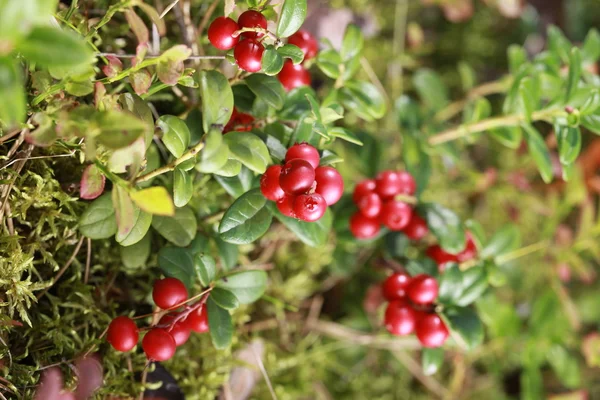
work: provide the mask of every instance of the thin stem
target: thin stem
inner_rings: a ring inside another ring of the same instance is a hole
[[[164,11],[160,14],[159,18],[161,19],[174,7],[176,6],[179,1],[180,0],[174,0],[173,2],[166,7]]]
[[[162,167],[136,178],[135,183],[140,183],[154,178],[162,174],[172,171],[180,164],[196,156],[204,147],[204,142],[200,142],[185,153],[181,157],[166,165]]]
[[[232,34],[232,37],[237,37],[243,33],[246,32],[254,32],[261,33],[265,36],[270,38],[275,42],[275,46],[278,47],[282,44],[281,39],[274,34],[268,30],[263,28],[256,27],[254,28],[243,28],[236,31]]]
[[[94,162],[97,168],[100,169],[103,174],[113,183],[126,188],[129,186],[127,181],[121,178],[115,174],[108,170],[108,168],[98,160],[95,160]]]
[[[83,235],[78,242],[74,251],[71,256],[68,260],[59,271],[54,278],[51,285],[44,290],[43,292],[39,293],[36,297],[38,300],[47,293],[50,288],[57,282],[72,263],[75,259],[84,241]]]
[[[504,264],[514,260],[531,254],[544,249],[550,245],[550,240],[544,240],[539,242],[538,242],[518,249],[500,256],[496,260],[498,265]]]
[[[226,58],[225,56],[189,56],[184,60],[222,60]],[[112,56],[117,58],[126,59],[132,59],[137,56],[134,54],[128,54],[108,53],[104,53],[96,53],[97,56]],[[160,58],[162,55],[148,55],[144,57],[147,59],[153,59]]]

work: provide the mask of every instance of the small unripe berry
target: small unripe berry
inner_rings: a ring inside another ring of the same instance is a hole
[[[405,228],[408,224],[412,216],[412,208],[407,204],[400,201],[390,200],[384,203],[379,214],[379,221],[388,228],[393,231],[399,231]]]
[[[419,240],[423,238],[428,232],[428,227],[426,221],[417,214],[413,213],[410,221],[403,231],[408,238],[412,240]]]
[[[286,194],[283,198],[276,203],[278,210],[285,216],[293,218],[297,218],[294,209],[294,205],[296,196]]]
[[[317,149],[311,145],[307,143],[296,143],[287,150],[285,158],[285,162],[295,159],[302,159],[309,162],[315,170],[319,166],[320,156]]]
[[[155,281],[153,288],[152,296],[154,301],[157,306],[163,309],[169,309],[187,300],[188,294],[186,287],[179,279],[169,277]]]
[[[279,183],[279,179],[282,167],[279,165],[274,165],[270,166],[262,176],[260,182],[260,188],[263,195],[269,200],[274,201],[278,201],[282,199],[285,194],[281,188]]]
[[[162,328],[154,328],[148,331],[142,340],[142,347],[148,359],[156,361],[165,361],[171,358],[175,354],[176,348],[176,343],[172,335]]]
[[[303,52],[305,61],[315,57],[318,51],[318,43],[316,39],[308,32],[304,30],[299,30],[288,38],[288,43],[296,46],[300,48]]]
[[[124,316],[119,316],[111,321],[107,331],[107,341],[111,344],[114,349],[123,352],[131,351],[138,341],[139,335],[138,329],[134,321],[128,317]]]
[[[309,71],[305,69],[301,64],[296,65],[295,66],[291,60],[287,60],[284,64],[282,69],[277,76],[279,81],[281,82],[286,91],[290,91],[295,88],[303,86],[310,86],[311,82],[311,76]]]
[[[394,300],[389,303],[386,309],[384,320],[386,328],[389,332],[395,335],[402,336],[411,334],[414,331],[417,319],[417,312],[404,300]]]
[[[253,10],[248,10],[241,14],[238,19],[238,24],[240,29],[245,28],[260,28],[267,29],[267,21],[263,14],[257,11]],[[243,32],[242,35],[246,38],[259,38],[265,35],[259,32]]]
[[[372,218],[376,218],[379,214],[381,210],[382,206],[382,202],[380,196],[374,192],[370,192],[360,197],[360,198],[356,204],[361,213],[367,217]]]
[[[231,50],[239,41],[239,37],[233,37],[233,33],[237,31],[239,28],[238,24],[233,19],[226,17],[220,17],[213,20],[208,30],[208,38],[212,45],[218,49],[223,50]]]
[[[420,274],[413,277],[410,282],[407,289],[407,297],[413,302],[419,304],[432,304],[437,298],[439,290],[437,281],[432,276],[425,274]]]
[[[355,237],[359,239],[370,239],[374,237],[379,233],[380,229],[380,224],[377,219],[365,217],[364,215],[359,212],[357,212],[350,218],[349,225],[350,230]]]
[[[253,39],[244,39],[235,46],[234,53],[234,57],[239,68],[248,72],[257,72],[261,70],[262,66],[262,56],[264,51],[264,47]]]
[[[167,314],[162,317],[159,322],[159,325],[172,325],[164,328],[173,338],[175,340],[176,346],[181,346],[188,340],[191,333],[191,328],[182,320],[177,321],[174,325],[172,322],[177,315],[173,315]]]
[[[323,196],[317,193],[305,194],[297,196],[294,202],[294,212],[296,217],[304,221],[311,222],[319,220],[325,213],[327,209],[327,204]]]
[[[406,296],[406,292],[412,278],[407,274],[403,272],[398,272],[391,275],[383,282],[382,287],[383,296],[389,301],[401,299]]]
[[[315,168],[315,175],[316,187],[315,192],[323,196],[328,206],[335,204],[342,197],[344,189],[344,183],[342,178],[338,171],[335,168],[327,166],[323,166]]]
[[[376,187],[376,181],[371,179],[366,179],[357,184],[353,193],[353,200],[356,205],[363,196],[375,191]]]
[[[436,348],[442,346],[449,336],[449,332],[445,324],[439,316],[435,314],[427,314],[420,317],[417,322],[415,327],[416,335],[423,347],[430,348]]]
[[[279,180],[280,186],[286,194],[297,195],[307,192],[312,186],[315,181],[315,171],[311,164],[307,160],[297,158],[286,162],[282,168]]]
[[[208,319],[207,312],[207,308],[205,304],[198,309],[190,313],[184,321],[188,328],[198,333],[204,333],[209,331]]]

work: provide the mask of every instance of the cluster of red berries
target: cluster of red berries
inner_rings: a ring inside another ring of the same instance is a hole
[[[379,233],[381,224],[393,231],[403,231],[410,239],[419,240],[428,233],[427,222],[414,212],[410,205],[404,202],[396,200],[394,196],[401,195],[413,196],[416,189],[416,183],[411,174],[405,171],[393,171],[389,170],[379,173],[375,179],[362,180],[356,187],[353,194],[353,200],[359,209],[350,219],[350,230],[357,239],[367,239],[375,237]]]
[[[163,315],[158,324],[150,328],[142,340],[142,347],[148,359],[156,361],[164,361],[170,359],[175,353],[176,347],[184,344],[188,339],[192,331],[203,333],[209,330],[206,308],[202,300],[192,306],[186,306],[184,310],[177,312],[171,312]],[[117,351],[126,352],[132,350],[138,342],[139,336],[139,329],[131,318],[124,316],[119,316],[111,321],[107,331],[107,340]],[[180,280],[173,278],[167,278],[155,281],[152,296],[156,305],[163,310],[171,310],[176,308],[188,299],[188,293],[186,287]]]
[[[328,206],[335,204],[342,196],[344,187],[342,177],[335,168],[328,166],[319,166],[320,157],[316,148],[307,143],[297,143],[288,149],[283,165],[274,165],[269,167],[261,178],[260,187],[262,194],[269,200],[275,201],[280,212],[287,216],[310,222],[316,221],[324,215]]]
[[[426,255],[437,263],[440,272],[444,272],[447,263],[462,263],[474,259],[477,255],[477,248],[471,233],[467,231],[466,236],[466,241],[464,250],[456,254],[449,253],[444,250],[438,245],[433,245],[427,248]]]
[[[311,84],[311,76],[308,70],[301,64],[295,65],[291,60],[287,60],[278,75],[279,80],[287,91],[289,91],[297,87],[303,86],[307,86]],[[315,57],[318,51],[318,42],[308,31],[301,30],[288,37],[288,44],[292,44],[300,48],[304,54],[304,58],[303,63]]]
[[[254,128],[254,124],[255,118],[251,115],[246,113],[240,112],[234,106],[232,114],[228,122],[225,126],[223,132],[224,134],[233,131],[250,131]]]
[[[239,33],[237,31],[246,28],[258,28],[266,30],[267,26],[267,20],[260,12],[253,10],[248,10],[241,14],[237,22],[228,17],[220,17],[213,20],[208,30],[208,38],[212,45],[218,49],[223,50],[230,50],[234,47],[234,57],[238,66],[242,69],[249,72],[257,72],[261,70],[264,47],[258,39],[264,36],[264,33],[251,31]]]
[[[431,275],[421,274],[411,277],[407,273],[398,272],[390,276],[383,282],[382,287],[383,296],[389,302],[385,312],[384,322],[387,330],[394,335],[403,336],[415,333],[423,347],[434,348],[442,346],[449,336],[449,332],[444,322],[433,310],[433,304],[437,298],[439,289],[437,281]]]

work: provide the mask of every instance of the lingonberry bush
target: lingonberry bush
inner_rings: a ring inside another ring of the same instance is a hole
[[[333,398],[393,397],[410,389],[413,375],[427,391],[440,398],[481,398],[483,392],[532,399],[569,391],[575,399],[594,393],[593,380],[580,365],[598,366],[599,343],[596,331],[599,304],[583,291],[576,299],[564,284],[573,274],[591,283],[600,254],[595,208],[585,189],[599,186],[578,160],[594,158],[581,152],[600,130],[600,83],[595,66],[600,54],[600,34],[591,29],[582,42],[573,45],[557,27],[548,27],[546,47],[533,54],[515,43],[507,47],[507,72],[497,80],[477,85],[477,72],[464,61],[453,74],[460,76],[461,88],[447,86],[448,77],[420,63],[421,26],[406,24],[408,2],[395,5],[393,52],[366,38],[358,24],[348,24],[338,42],[318,39],[307,30],[307,0],[174,1],[169,4],[139,0],[58,3],[52,0],[0,1],[0,226],[0,340],[1,391],[17,397],[70,396],[77,389],[103,397],[161,396],[211,398],[235,388],[237,397],[307,398],[318,392]],[[85,377],[67,366],[91,364],[92,356],[102,360],[104,381],[86,385]],[[383,85],[369,58],[375,54],[390,68],[391,86]],[[460,21],[449,2],[439,1],[449,20]],[[367,347],[385,352],[375,367]],[[404,52],[404,35],[416,50]]]

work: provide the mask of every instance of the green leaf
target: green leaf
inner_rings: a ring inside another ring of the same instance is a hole
[[[194,257],[194,262],[196,273],[203,287],[208,287],[215,278],[216,274],[216,265],[215,260],[211,256],[200,253]]]
[[[527,54],[524,48],[521,46],[513,44],[508,47],[508,51],[509,71],[514,75],[520,67],[527,62]]]
[[[214,70],[204,70],[200,72],[200,92],[202,100],[203,130],[208,133],[212,125],[226,125],[232,115],[234,104],[233,92],[227,78],[219,72]]]
[[[8,58],[0,57],[0,118],[5,124],[10,125],[24,121],[26,114],[26,98],[21,73],[12,59]]]
[[[267,147],[263,141],[257,136],[250,132],[233,131],[224,136],[224,142],[228,145],[230,153],[230,157],[234,158],[253,171],[261,174],[265,172],[267,166],[271,161]]]
[[[156,186],[136,191],[132,191],[130,194],[131,198],[136,205],[144,211],[154,215],[171,216],[175,214],[175,208],[170,195],[164,187],[160,186]]]
[[[425,348],[422,350],[421,359],[423,372],[426,376],[430,376],[435,374],[439,369],[442,365],[444,360],[444,348]]]
[[[529,152],[536,164],[544,182],[548,183],[552,180],[553,174],[552,164],[549,152],[543,139],[539,132],[531,125],[523,124],[522,127],[526,134],[526,139]]]
[[[595,89],[590,95],[590,96],[580,108],[580,115],[583,116],[589,115],[595,113],[600,107],[600,93]]]
[[[245,79],[246,84],[255,95],[263,100],[270,106],[278,110],[283,107],[285,98],[285,91],[280,81],[275,77],[262,74],[252,74]]]
[[[335,127],[328,130],[329,135],[334,137],[339,138],[348,142],[361,146],[363,145],[362,141],[350,130],[342,127]]]
[[[191,252],[186,249],[175,247],[163,247],[158,253],[158,264],[161,271],[165,276],[178,279],[183,282],[189,290],[193,285],[195,272],[194,269],[194,261]]]
[[[223,139],[223,135],[219,129],[211,129],[206,136],[204,149],[200,152],[200,160],[196,167],[199,172],[208,173],[213,173],[220,170],[228,161],[229,157],[229,148]]]
[[[430,230],[437,238],[441,247],[449,253],[454,254],[461,252],[465,246],[465,234],[463,225],[458,216],[452,211],[439,204],[433,203],[424,205],[425,213],[425,217]]]
[[[424,143],[412,135],[406,134],[403,135],[402,150],[402,159],[404,160],[407,170],[415,179],[417,186],[416,196],[419,196],[426,189],[431,173],[431,161],[429,156],[422,147],[424,147]]]
[[[283,58],[277,50],[273,45],[267,45],[263,53],[262,60],[262,72],[266,74],[271,76],[276,75],[282,70],[284,63]]]
[[[521,371],[520,382],[521,392],[520,399],[525,400],[538,400],[544,397],[543,394],[543,378],[539,367],[529,366],[522,372]]]
[[[267,283],[267,275],[265,271],[259,270],[249,270],[229,275],[218,280],[215,287],[225,288],[235,295],[240,304],[249,304],[254,302],[260,298],[264,294]]]
[[[462,292],[463,285],[462,274],[457,264],[452,263],[446,266],[444,273],[440,275],[439,281],[439,289],[438,300],[443,304],[453,304],[455,300],[459,297]]]
[[[561,345],[555,344],[550,349],[547,354],[547,359],[549,363],[554,371],[556,376],[564,386],[572,389],[580,387],[581,382],[581,376],[578,359],[572,355]]]
[[[214,177],[225,190],[228,194],[235,198],[237,198],[243,194],[249,191],[252,185],[253,175],[248,168],[242,167],[239,174],[233,177],[215,176]]]
[[[339,78],[341,72],[340,67],[343,62],[340,54],[336,51],[332,49],[327,49],[318,53],[317,58],[317,65],[325,75],[333,79]]]
[[[597,61],[600,56],[600,35],[596,29],[592,27],[589,31],[585,39],[581,49],[581,53],[582,57],[585,62],[593,62]]]
[[[582,142],[581,132],[579,127],[560,126],[556,126],[555,130],[557,137],[560,162],[566,165],[572,164],[577,158],[581,150]]]
[[[229,310],[234,309],[238,307],[240,303],[234,294],[228,290],[218,287],[212,289],[210,294],[210,298],[221,307]]]
[[[271,224],[272,216],[266,206],[267,200],[258,188],[246,193],[240,197],[228,208],[220,222],[219,228],[219,232],[221,239],[227,242],[237,244],[243,244],[252,243],[266,233]]]
[[[586,115],[581,118],[581,125],[582,125],[587,129],[593,132],[593,133],[600,134],[600,115]]]
[[[555,26],[550,26],[548,29],[548,47],[550,51],[557,55],[563,62],[568,63],[570,51],[572,47],[572,45],[559,28]]]
[[[321,107],[320,112],[321,116],[321,120],[323,124],[329,124],[338,120],[342,119],[344,116],[344,110],[342,106],[336,103],[334,103],[327,106]]]
[[[361,118],[370,121],[381,118],[385,115],[386,109],[386,104],[382,95],[376,87],[369,82],[361,81],[346,82],[344,87],[340,89],[340,100],[345,107],[355,113]]]
[[[182,207],[186,205],[191,199],[193,194],[193,179],[188,172],[186,172],[179,168],[176,168],[173,172],[173,195],[174,205],[177,207]]]
[[[579,81],[581,77],[582,70],[582,63],[580,50],[576,47],[572,47],[569,58],[569,69],[567,83],[567,88],[565,96],[565,101],[569,101],[573,95],[577,88]]]
[[[276,35],[281,38],[285,38],[290,36],[300,29],[307,15],[307,0],[285,0],[280,13],[279,20],[276,30]]]
[[[135,94],[125,93],[119,96],[119,102],[124,110],[128,110],[133,114],[146,123],[148,127],[154,126],[154,121],[151,109],[145,101]],[[147,150],[152,143],[154,133],[154,129],[148,129],[145,133],[145,144]]]
[[[190,131],[184,121],[177,117],[172,115],[162,115],[157,121],[157,125],[163,132],[162,140],[165,146],[177,159],[183,155],[190,143]]]
[[[447,310],[446,317],[449,323],[449,327],[454,337],[458,344],[467,349],[470,350],[482,343],[484,336],[483,326],[477,314],[471,308],[455,308]]]
[[[478,300],[479,300],[488,287],[488,274],[486,269],[482,264],[468,269],[462,273],[462,291],[456,298],[454,302],[457,306],[465,307]]]
[[[35,26],[26,38],[19,43],[16,50],[24,56],[29,61],[48,67],[76,67],[83,64],[91,63],[92,59],[92,53],[90,48],[82,38],[70,32],[49,26]]]
[[[214,172],[215,177],[218,176],[229,177],[233,177],[240,173],[242,165],[238,160],[233,158],[229,158],[225,165],[219,170]]]
[[[505,146],[512,149],[517,149],[520,145],[522,141],[522,131],[520,127],[514,126],[516,127],[502,127],[493,129],[489,131],[492,137],[500,143]]]
[[[218,237],[215,237],[214,239],[218,249],[220,258],[221,259],[222,267],[225,271],[229,271],[236,266],[238,258],[239,250],[238,246],[224,241]]]
[[[131,230],[126,234],[120,234],[118,231],[115,237],[116,241],[122,245],[120,246],[129,246],[133,245],[137,243],[145,237],[151,225],[152,215],[147,213],[143,211],[138,207],[134,206],[133,217],[133,226]]]
[[[521,245],[521,235],[519,229],[514,224],[509,224],[504,226],[494,234],[490,240],[485,245],[479,254],[480,258],[496,257],[516,249]]]
[[[435,71],[428,69],[420,69],[414,74],[413,81],[416,90],[424,104],[429,108],[433,110],[439,110],[449,103],[448,91],[446,86],[443,82],[440,77]]]
[[[112,196],[112,200],[115,211],[115,215],[117,223],[117,235],[122,236],[128,235],[131,231],[134,225],[134,206],[127,190],[127,189],[117,185],[113,187]]]
[[[231,344],[233,333],[233,326],[231,317],[228,311],[220,306],[209,296],[206,304],[207,308],[207,313],[210,333],[212,342],[216,349],[221,350],[228,348]]]
[[[106,193],[93,201],[83,213],[79,221],[79,231],[85,236],[92,239],[105,239],[114,235],[117,231],[117,222],[115,216],[115,210],[113,204],[112,204],[111,193]]]
[[[286,44],[283,46],[278,48],[277,51],[281,57],[290,58],[295,65],[300,64],[304,59],[304,52],[298,47],[292,44]],[[264,67],[264,60],[263,65]]]
[[[121,260],[126,269],[137,269],[145,266],[151,250],[151,240],[152,236],[149,231],[143,238],[136,243],[126,247],[121,246],[120,248]]]
[[[152,227],[162,236],[170,242],[180,247],[184,247],[190,244],[192,240],[196,235],[197,227],[197,222],[193,210],[189,207],[177,208],[173,217],[161,216],[155,216],[152,221]]]
[[[333,214],[329,208],[327,210],[324,216],[316,222],[306,222],[285,216],[281,214],[273,202],[268,202],[267,205],[275,217],[290,230],[295,233],[302,242],[312,247],[322,247],[327,241],[333,220]]]
[[[341,47],[340,54],[343,61],[347,61],[353,58],[359,56],[363,48],[364,42],[364,38],[362,34],[361,30],[358,26],[353,24],[349,24],[346,28]]]
[[[96,113],[94,118],[101,131],[99,135],[94,139],[99,143],[110,149],[119,149],[130,145],[139,137],[147,132],[151,127],[141,120],[129,112],[115,111],[105,111]]]
[[[539,102],[539,85],[536,85],[538,81],[533,79],[534,78],[526,77],[520,81],[518,89],[519,100],[522,111],[523,110],[526,120],[530,122],[532,117],[533,112],[537,110]]]

